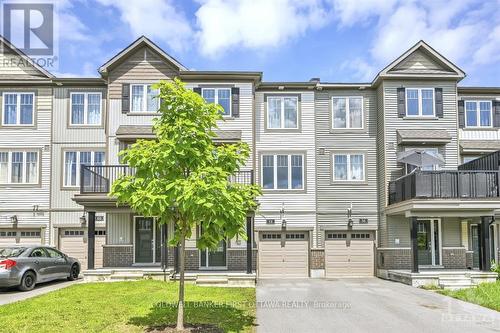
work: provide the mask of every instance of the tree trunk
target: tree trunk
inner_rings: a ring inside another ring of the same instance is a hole
[[[178,308],[177,317],[177,324],[176,329],[180,331],[184,329],[184,283],[185,261],[185,233],[186,232],[182,231],[180,242],[179,255],[179,269],[180,273],[179,286]]]

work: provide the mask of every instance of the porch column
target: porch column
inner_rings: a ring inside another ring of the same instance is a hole
[[[481,222],[479,230],[479,260],[480,270],[483,271],[489,272],[491,268],[491,264],[490,259],[491,261],[490,246],[490,230],[489,226],[492,219],[492,216],[481,216]]]
[[[93,211],[89,211],[88,214],[88,233],[87,240],[88,246],[87,261],[87,265],[88,265],[87,269],[94,269],[95,267],[95,214],[97,214]]]
[[[247,270],[247,274],[251,274],[252,272],[252,251],[253,239],[252,234],[253,236],[252,227],[252,217],[247,217],[246,225],[247,239],[247,248],[246,246],[247,252],[247,261],[246,266]]]
[[[411,217],[410,220],[410,227],[411,249],[411,261],[412,265],[411,272],[413,273],[417,273],[419,272],[418,265],[418,248],[417,233],[418,227],[417,222],[417,217]]]
[[[161,249],[161,264],[162,270],[166,270],[167,266],[168,255],[167,250],[167,243],[166,245],[167,237],[167,225],[163,223],[162,223],[160,227],[160,231]]]

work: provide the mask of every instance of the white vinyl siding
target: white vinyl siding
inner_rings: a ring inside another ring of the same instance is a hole
[[[488,127],[492,127],[492,101],[465,101],[465,112],[466,124],[465,124],[467,128]]]
[[[105,158],[105,153],[100,151],[66,151],[64,154],[64,187],[78,187],[80,184],[80,173],[81,165],[103,165]]]
[[[160,93],[157,89],[153,89],[152,84],[131,84],[131,104],[131,112],[158,112],[159,108],[159,100],[156,96]]]
[[[431,117],[435,116],[434,97],[434,88],[406,88],[406,116],[411,117]]]
[[[303,155],[284,155],[279,154],[275,155],[262,155],[262,186],[265,189],[290,190],[301,190],[304,186],[304,182]]]
[[[270,129],[298,129],[298,98],[295,96],[273,96],[267,98],[267,127]]]
[[[3,107],[2,124],[5,126],[34,126],[34,105],[35,93],[10,93],[3,93]]]
[[[365,171],[364,154],[333,154],[333,181],[364,181],[365,177]]]
[[[332,97],[332,128],[337,129],[363,129],[363,96],[349,97],[338,97],[334,96],[336,97]]]
[[[232,116],[231,103],[231,88],[202,88],[202,96],[207,103],[212,103],[220,105],[224,110],[222,114],[225,116]]]
[[[70,123],[72,125],[101,125],[102,119],[101,103],[102,97],[102,93],[79,92],[77,93],[70,93],[71,108]]]
[[[0,184],[34,184],[38,183],[38,177],[39,163],[38,152],[26,151],[0,151]]]

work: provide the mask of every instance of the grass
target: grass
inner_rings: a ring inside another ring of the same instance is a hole
[[[480,284],[476,287],[464,289],[456,290],[440,290],[439,293],[459,299],[467,302],[474,303],[500,312],[500,281],[490,283],[484,283]]]
[[[132,282],[96,283],[79,284],[34,298],[0,307],[0,332],[142,332],[149,327],[176,323],[176,303],[178,288],[178,283],[150,280]],[[237,288],[203,287],[192,285],[186,285],[186,323],[215,324],[225,332],[253,332],[255,323],[255,288]]]

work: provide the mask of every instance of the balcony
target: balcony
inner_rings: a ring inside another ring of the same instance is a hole
[[[479,199],[500,199],[499,186],[499,177],[500,171],[481,171],[459,170],[445,170],[443,171],[418,171],[407,175],[389,183],[389,205],[415,199],[456,199],[460,200]]]
[[[124,175],[132,175],[135,173],[135,169],[125,165],[85,165],[81,167],[80,182],[80,195],[88,195],[99,194],[106,195],[110,192],[113,182],[120,177]],[[254,182],[253,170],[248,171],[240,171],[231,176],[230,177],[230,181],[234,183],[247,184],[253,184]]]

